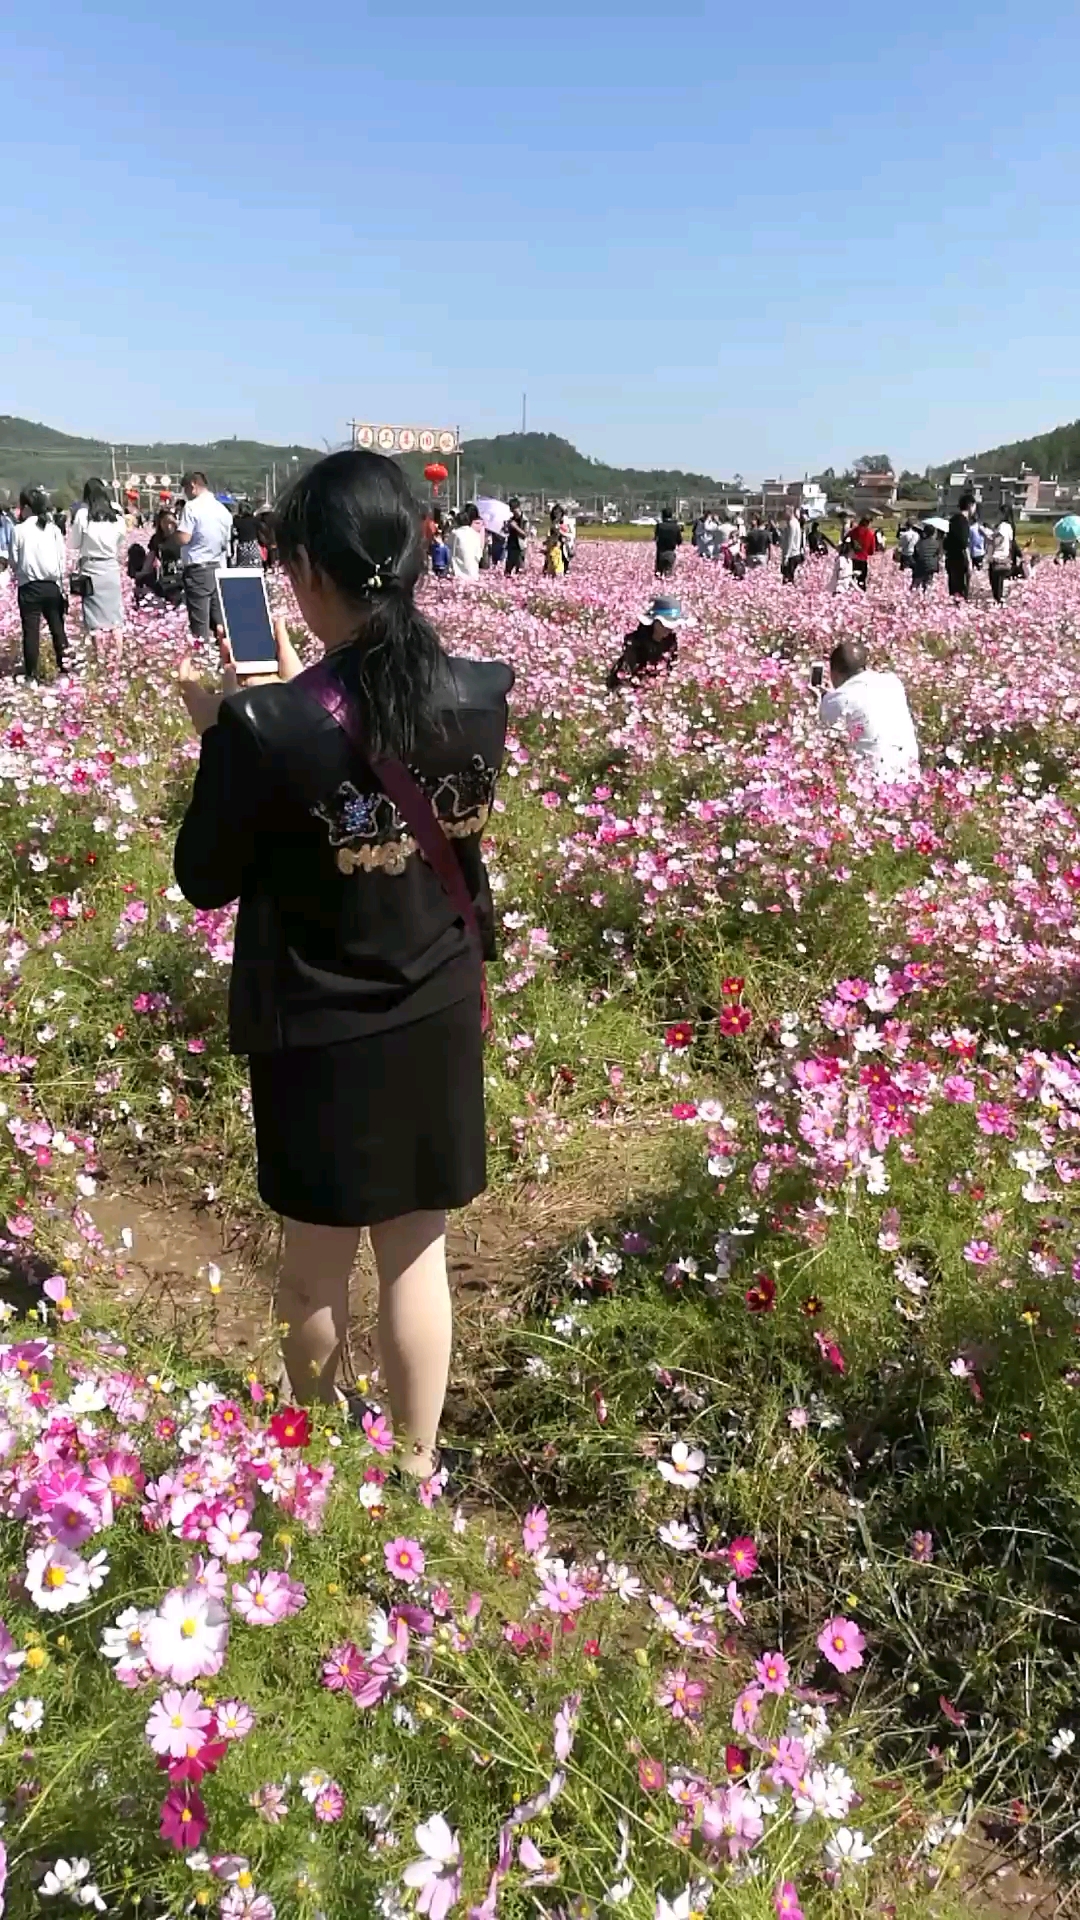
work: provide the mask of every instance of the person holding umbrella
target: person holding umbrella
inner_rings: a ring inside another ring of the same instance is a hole
[[[1060,564],[1066,564],[1076,560],[1080,546],[1080,516],[1073,514],[1065,515],[1055,526],[1054,533],[1060,544],[1057,559]]]

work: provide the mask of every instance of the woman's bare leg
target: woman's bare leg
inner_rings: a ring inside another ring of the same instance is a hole
[[[371,1227],[370,1234],[379,1280],[379,1343],[402,1468],[422,1479],[434,1472],[438,1428],[446,1392],[452,1341],[452,1315],[446,1263],[444,1212],[416,1212]]]
[[[283,1250],[276,1297],[276,1317],[283,1327],[282,1352],[293,1395],[298,1403],[334,1403],[336,1373],[348,1326],[350,1280],[361,1229],[311,1225],[285,1219]]]

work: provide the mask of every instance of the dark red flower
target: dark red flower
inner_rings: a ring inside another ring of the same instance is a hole
[[[675,1022],[667,1028],[664,1037],[666,1046],[672,1051],[683,1051],[691,1046],[693,1039],[693,1028],[690,1022]]]
[[[756,1275],[753,1283],[746,1291],[744,1296],[746,1305],[751,1312],[760,1313],[774,1310],[777,1289],[775,1280],[764,1271]]]
[[[269,1422],[269,1435],[278,1446],[289,1448],[303,1448],[309,1444],[311,1436],[310,1417],[306,1409],[282,1408]]]
[[[159,1765],[168,1772],[170,1783],[177,1785],[183,1783],[198,1785],[205,1776],[215,1771],[227,1752],[228,1742],[222,1739],[205,1741],[198,1750],[178,1759],[170,1759],[167,1755],[159,1757]]]
[[[722,980],[722,991],[725,996],[731,998],[738,998],[743,992],[745,985],[745,981],[743,977],[730,976]]]
[[[729,1743],[725,1749],[725,1763],[728,1774],[737,1779],[749,1771],[751,1763],[751,1756],[750,1751]]]
[[[752,1015],[749,1009],[741,1005],[731,1005],[723,1009],[718,1016],[717,1024],[721,1033],[727,1036],[732,1037],[746,1033],[752,1024]]]
[[[812,1318],[822,1313],[822,1302],[819,1296],[812,1295],[805,1298],[801,1303],[800,1310],[805,1317]]]

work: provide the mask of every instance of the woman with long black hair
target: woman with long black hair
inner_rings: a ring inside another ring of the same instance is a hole
[[[82,596],[83,623],[86,633],[110,632],[118,637],[122,629],[124,615],[119,555],[126,532],[123,515],[111,500],[104,482],[99,478],[91,478],[85,484],[82,503],[71,520],[75,575],[89,581],[90,590]]]
[[[482,956],[493,948],[493,913],[480,847],[503,755],[511,670],[502,664],[449,658],[413,599],[424,561],[420,514],[399,467],[375,452],[331,454],[297,480],[279,506],[277,544],[306,622],[325,646],[324,660],[305,673],[278,623],[279,674],[269,683],[208,693],[185,664],[180,686],[203,745],[195,788],[176,846],[176,879],[194,906],[216,909],[239,897],[230,1005],[232,1050],[249,1055],[260,1196],[285,1222],[278,1301],[286,1369],[297,1399],[330,1401],[348,1318],[349,1281],[361,1230],[369,1227],[380,1282],[379,1341],[402,1467],[423,1479],[432,1475],[451,1348],[451,1316],[445,1257],[445,1211],[470,1201],[486,1184],[482,1050]]]
[[[41,488],[28,488],[20,493],[19,514],[12,542],[11,562],[17,586],[26,680],[39,679],[41,621],[44,616],[52,640],[58,674],[64,671],[66,645],[65,622],[67,603],[63,588],[66,551],[64,539],[51,517],[48,500]]]

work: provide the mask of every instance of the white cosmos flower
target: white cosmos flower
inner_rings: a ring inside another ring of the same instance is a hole
[[[28,1556],[24,1583],[31,1598],[42,1611],[59,1612],[86,1601],[94,1585],[91,1565],[73,1552],[54,1543],[45,1547],[32,1550]]]
[[[698,1544],[698,1535],[695,1529],[686,1523],[678,1521],[668,1521],[657,1530],[661,1541],[677,1551],[683,1552],[696,1550]]]
[[[40,1698],[30,1697],[17,1703],[8,1716],[10,1724],[15,1730],[26,1733],[37,1732],[42,1725],[44,1717],[44,1703]]]
[[[684,1441],[676,1441],[672,1446],[670,1459],[657,1462],[659,1474],[670,1484],[683,1486],[691,1491],[700,1485],[701,1473],[705,1465],[705,1455],[700,1449],[688,1447]]]
[[[826,1857],[833,1870],[841,1871],[845,1868],[863,1865],[874,1857],[874,1846],[866,1841],[861,1830],[841,1826],[826,1844]]]
[[[82,1881],[86,1879],[91,1868],[88,1858],[75,1858],[70,1861],[62,1857],[56,1860],[53,1866],[46,1874],[38,1889],[40,1895],[49,1898],[61,1895],[72,1895]]]
[[[1060,1759],[1072,1749],[1076,1739],[1075,1729],[1067,1728],[1059,1728],[1055,1733],[1049,1743],[1048,1750],[1051,1758]]]

